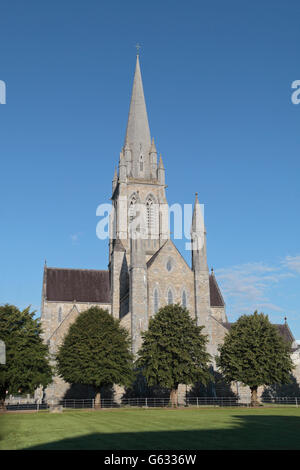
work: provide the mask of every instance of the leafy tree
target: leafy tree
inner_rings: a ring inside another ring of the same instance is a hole
[[[265,387],[262,396],[263,399],[271,399],[275,397],[300,397],[300,388],[298,383],[295,377],[291,374],[290,377],[290,382],[285,384],[273,384],[269,386]]]
[[[226,397],[235,398],[236,394],[232,390],[229,383],[225,381],[223,375],[216,371],[217,370],[212,370],[211,373],[213,377],[213,381],[209,382],[206,386],[200,383],[195,383],[194,385],[188,393],[188,397]]]
[[[38,319],[34,319],[35,311],[30,312],[30,306],[21,311],[15,306],[7,304],[0,307],[0,339],[5,342],[6,350],[6,363],[0,366],[0,401],[3,406],[7,390],[9,394],[26,393],[32,393],[37,387],[41,385],[45,387],[52,381],[52,370],[48,361],[48,346],[43,343],[41,336],[42,330]]]
[[[211,357],[206,351],[207,338],[202,333],[203,326],[197,326],[195,320],[191,318],[189,312],[178,304],[166,306],[160,309],[152,319],[150,319],[148,331],[143,333],[143,343],[139,352],[139,357],[137,361],[137,366],[141,368],[150,386],[157,385],[164,387],[170,390],[170,399],[173,406],[177,405],[178,384],[191,384],[195,382],[199,382],[206,383],[211,377],[209,372],[208,363]]]
[[[71,326],[62,344],[59,349],[56,357],[58,374],[67,382],[93,386],[96,390],[96,398],[95,402],[96,406],[100,406],[101,400],[101,389],[115,384],[122,385],[130,385],[133,379],[132,364],[132,356],[130,350],[130,342],[128,333],[126,329],[120,326],[120,322],[106,311],[97,307],[92,307],[78,315],[76,320]]]
[[[290,355],[291,351],[290,346],[279,334],[276,327],[270,323],[267,315],[259,314],[255,311],[253,315],[243,315],[238,320],[231,328],[229,332],[225,337],[224,344],[218,347],[220,355],[217,358],[217,365],[225,377],[229,382],[234,381],[239,381],[250,387],[251,393],[251,402],[254,407],[257,403],[257,388],[261,385],[271,385],[277,383],[288,383],[290,380],[290,375],[293,365]]]

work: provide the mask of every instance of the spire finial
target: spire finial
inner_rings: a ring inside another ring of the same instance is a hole
[[[287,322],[287,317],[285,315],[284,319],[286,325]]]
[[[138,42],[135,47],[136,47],[137,52],[137,56],[139,56],[139,51],[141,47],[141,46]]]

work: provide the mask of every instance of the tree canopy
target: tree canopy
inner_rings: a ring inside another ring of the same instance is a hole
[[[126,329],[120,326],[120,322],[106,311],[97,307],[92,307],[81,313],[70,327],[68,332],[59,348],[56,358],[57,364],[57,370],[60,376],[67,382],[94,386],[97,390],[96,403],[100,405],[100,391],[102,387],[115,384],[122,385],[130,385],[133,379],[132,364],[132,355],[130,351],[130,342],[129,335]]]
[[[229,381],[239,381],[250,387],[252,394],[252,404],[257,403],[257,388],[261,385],[267,385],[288,383],[290,380],[290,374],[293,368],[293,364],[290,355],[291,352],[290,345],[280,336],[276,327],[270,323],[267,315],[259,314],[256,310],[253,315],[242,315],[232,327],[229,332],[225,337],[224,342],[219,348],[219,357],[217,357],[217,365],[225,377]]]
[[[179,384],[191,384],[197,382],[207,383],[211,378],[209,371],[209,364],[210,356],[206,351],[207,337],[202,333],[203,327],[197,326],[195,320],[191,318],[189,311],[178,304],[173,305],[168,305],[160,309],[150,321],[148,330],[142,334],[143,338],[143,343],[138,354],[137,366],[141,368],[150,386],[157,385],[167,388],[171,391],[171,400],[173,404],[177,405],[177,392]]]
[[[5,342],[6,350],[6,363],[0,366],[0,398],[3,403],[7,390],[9,394],[26,393],[32,393],[37,387],[41,385],[45,387],[52,381],[52,370],[48,361],[48,346],[43,343],[41,336],[42,331],[39,320],[34,318],[35,311],[30,312],[30,306],[21,311],[15,306],[7,304],[0,307],[0,339]]]

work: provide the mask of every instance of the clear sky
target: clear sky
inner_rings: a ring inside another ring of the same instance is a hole
[[[296,338],[300,339],[300,247],[299,188],[300,106],[291,103],[292,82],[300,78],[299,46],[300,42],[300,1],[235,0],[139,1],[58,0],[46,1],[2,0],[0,16],[0,77],[7,85],[6,105],[0,105],[1,208],[0,301],[24,307],[30,304],[39,311],[44,259],[49,266],[79,268],[107,269],[108,243],[96,238],[96,206],[110,200],[113,173],[124,140],[135,61],[135,43],[142,44],[140,58],[151,131],[166,168],[167,195],[169,203],[192,203],[196,190],[205,208],[209,267],[213,266],[224,293],[229,320],[234,320],[242,313],[251,313],[255,308],[268,314],[273,322],[282,324],[285,314]],[[184,241],[177,241],[177,246],[189,261],[190,253],[184,251]]]

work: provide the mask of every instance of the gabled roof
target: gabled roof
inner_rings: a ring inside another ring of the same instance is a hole
[[[191,269],[190,267],[178,249],[174,243],[171,239],[168,239],[154,254],[148,261],[146,264],[148,269],[153,263],[162,250],[163,250],[168,243],[171,243],[174,248],[185,264],[190,271]]]
[[[51,268],[45,267],[46,296],[46,300],[51,301],[63,302],[64,301],[72,301],[92,303],[110,303],[110,293],[109,272],[104,270],[91,270],[75,269]]]
[[[113,247],[115,251],[125,252],[126,251],[123,244],[119,238],[118,239],[114,239],[113,242]]]
[[[278,331],[283,338],[288,342],[290,342],[292,343],[295,339],[291,332],[291,331],[287,323],[283,323],[285,324],[274,324],[278,330]]]
[[[289,327],[288,327],[287,323],[283,323],[285,324],[273,324],[273,326],[275,326],[277,328],[278,332],[283,339],[289,343],[292,343],[294,340],[294,338],[291,332]],[[224,321],[223,325],[226,329],[230,330],[234,323],[230,322],[225,323]]]
[[[147,268],[149,268],[155,260],[156,259],[158,255],[161,251],[168,241],[168,239],[152,256],[147,262],[146,265],[147,263]]]
[[[211,307],[224,307],[225,303],[218,285],[215,277],[213,273],[209,276],[210,297],[210,303]]]

